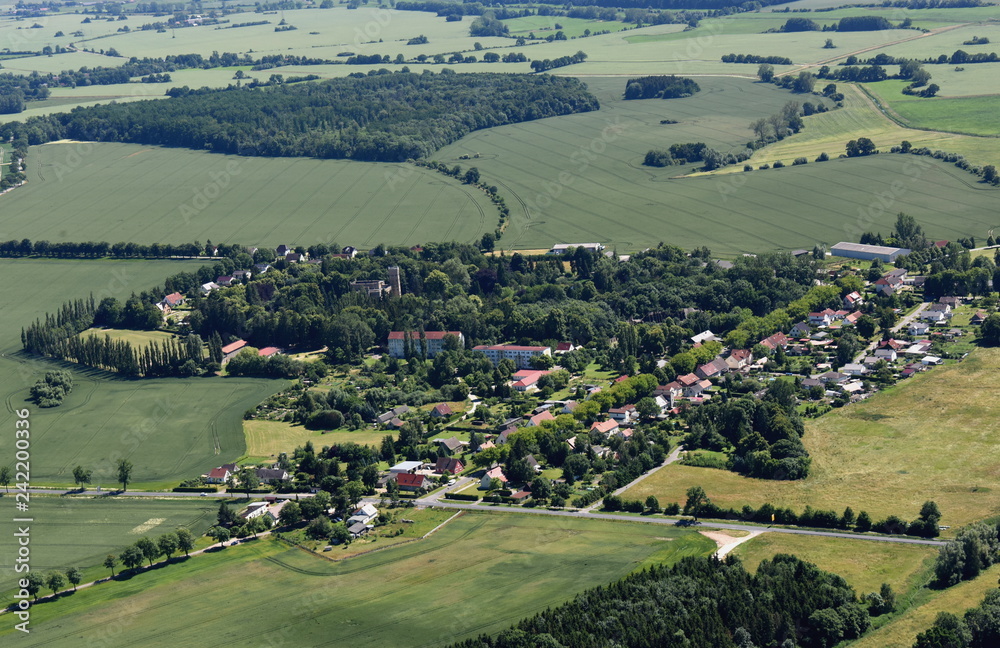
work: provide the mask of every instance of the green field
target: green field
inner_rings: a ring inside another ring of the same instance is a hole
[[[387,432],[378,430],[338,431],[324,433],[317,430],[310,430],[302,426],[277,421],[251,420],[243,422],[247,448],[246,452],[247,456],[262,457],[276,456],[282,452],[290,453],[297,447],[304,445],[306,441],[312,441],[317,448],[342,443],[352,442],[357,444],[378,446]]]
[[[995,565],[980,574],[975,580],[961,583],[935,595],[925,603],[909,610],[885,625],[850,644],[854,648],[911,648],[918,634],[927,630],[932,626],[938,614],[942,612],[949,612],[961,618],[966,610],[979,605],[987,591],[996,587],[997,578],[1000,574],[1000,566]]]
[[[487,178],[497,178],[501,190],[516,194],[520,201],[512,203],[513,224],[501,244],[509,249],[542,247],[560,242],[597,241],[616,247],[620,252],[633,251],[663,241],[688,248],[706,245],[718,255],[811,247],[815,244],[854,240],[867,229],[888,231],[900,210],[912,215],[936,236],[952,239],[969,234],[984,235],[995,219],[993,207],[1000,192],[977,184],[972,176],[947,164],[931,161],[916,174],[911,158],[890,155],[717,177],[674,178],[691,167],[649,168],[640,164],[647,150],[681,142],[702,142],[725,151],[740,148],[752,135],[747,127],[751,119],[776,112],[786,102],[803,98],[767,85],[732,78],[698,78],[702,91],[689,99],[622,101],[623,78],[594,78],[586,81],[603,105],[600,111],[478,131],[439,151],[435,158],[451,165],[463,154],[479,152],[482,157],[476,164]],[[897,181],[904,183],[887,209],[880,198]],[[758,153],[761,162],[772,160],[766,149]],[[810,128],[816,116],[805,118],[806,133]],[[678,120],[680,124],[660,125],[665,118]],[[859,213],[865,213],[859,230]]]
[[[717,505],[741,507],[744,503],[758,506],[766,502],[800,511],[808,504],[817,509],[842,511],[848,505],[856,512],[867,510],[874,519],[896,514],[905,519],[914,519],[924,501],[935,500],[943,513],[942,524],[956,527],[994,515],[1000,506],[1000,490],[995,487],[1000,468],[1000,427],[997,402],[993,396],[992,378],[1000,365],[1000,349],[978,349],[962,363],[940,367],[876,395],[866,401],[839,409],[808,423],[803,440],[813,460],[810,476],[805,480],[788,482],[748,479],[731,472],[671,464],[627,490],[623,497],[642,500],[652,493],[664,502],[683,501],[686,488],[700,484]]]
[[[764,533],[736,547],[732,553],[744,561],[748,568],[753,569],[764,559],[769,559],[779,553],[792,554],[817,565],[821,569],[840,575],[853,587],[859,596],[879,590],[882,583],[889,583],[897,594],[901,596],[922,585],[928,576],[930,566],[938,551],[935,547],[886,543],[864,542],[854,540],[774,533]]]
[[[101,564],[108,553],[118,553],[141,537],[155,537],[184,526],[198,536],[215,522],[218,504],[214,499],[192,498],[169,500],[142,498],[125,499],[100,497],[34,497],[30,501],[31,525],[31,567],[33,571],[64,570],[70,567],[89,568],[85,575],[100,579],[110,574]],[[13,570],[15,554],[6,550],[0,556],[0,592],[6,592],[13,587],[17,576]],[[0,530],[5,538],[11,538],[15,528],[8,515],[0,520]],[[0,499],[5,505],[13,509],[13,493]],[[5,606],[11,599],[0,596],[0,605]]]
[[[105,584],[32,610],[32,632],[22,645],[53,647],[79,645],[81,636],[108,646],[152,645],[168,636],[172,645],[204,645],[205,637],[218,637],[239,645],[268,637],[289,645],[318,646],[349,643],[354,646],[436,646],[484,633],[493,633],[549,605],[557,605],[582,590],[614,580],[645,564],[673,561],[685,555],[709,553],[715,544],[698,534],[654,525],[475,513],[458,517],[428,539],[337,563],[268,540],[242,545],[138,576],[125,583]],[[234,624],[232,619],[253,619],[253,623]],[[5,624],[0,633],[11,633],[12,627]]]
[[[0,317],[0,369],[3,373],[2,392],[7,406],[0,414],[0,425],[13,430],[15,409],[28,408],[30,412],[32,482],[36,484],[71,485],[73,467],[79,464],[94,471],[94,485],[114,486],[114,463],[125,456],[134,464],[134,486],[173,486],[178,480],[199,475],[218,465],[241,457],[247,448],[241,425],[243,413],[282,387],[284,382],[260,379],[228,378],[125,380],[67,363],[46,362],[20,353],[20,328],[72,298],[114,296],[120,299],[157,284],[171,274],[200,267],[201,261],[94,261],[47,259],[2,259],[0,265],[7,278],[4,289],[5,306]],[[42,409],[27,401],[29,388],[46,370],[69,367],[74,373],[75,389],[58,408]],[[0,454],[12,462],[13,435],[1,435]]]
[[[52,144],[31,148],[27,185],[3,196],[4,214],[1,236],[59,241],[100,240],[144,243],[201,240],[263,246],[304,245],[320,242],[368,248],[380,244],[410,244],[435,240],[474,241],[496,226],[497,212],[485,195],[439,173],[409,165],[327,160],[242,158],[178,149],[164,149],[122,144]]]
[[[1000,93],[983,96],[919,98],[909,97],[901,93],[906,82],[898,81],[884,81],[868,85],[899,117],[903,123],[913,128],[945,131],[995,137],[1000,136]],[[994,73],[1000,73],[1000,63],[994,66]],[[994,81],[992,89],[995,93],[998,89]],[[990,144],[995,147],[999,144],[994,139]]]
[[[177,336],[165,331],[138,331],[115,329],[105,329],[93,328],[82,332],[80,336],[84,338],[97,336],[102,339],[106,336],[116,340],[124,341],[130,343],[135,348],[142,348],[151,344],[158,343],[175,338]]]

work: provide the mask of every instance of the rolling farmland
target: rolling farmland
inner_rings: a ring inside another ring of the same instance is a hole
[[[541,247],[559,242],[596,241],[616,246],[619,251],[633,251],[663,241],[690,248],[706,244],[716,254],[732,255],[750,251],[787,250],[856,239],[866,229],[887,231],[900,210],[913,215],[926,228],[948,238],[971,234],[983,235],[993,224],[992,206],[1000,192],[977,184],[972,176],[945,163],[888,155],[732,175],[674,178],[691,167],[649,168],[640,164],[649,148],[665,148],[673,143],[702,141],[723,151],[741,147],[752,135],[746,125],[756,116],[745,108],[750,101],[760,116],[776,111],[787,101],[801,99],[792,93],[738,79],[701,78],[702,91],[689,99],[625,101],[616,98],[625,85],[623,79],[588,79],[588,84],[603,103],[600,111],[476,132],[439,152],[436,159],[450,164],[462,154],[478,152],[483,156],[477,163],[485,177],[502,179],[501,189],[516,193],[523,203],[512,203],[513,226],[501,243],[507,248]],[[894,192],[888,208],[880,198],[898,180],[907,190]],[[757,153],[761,163],[770,160],[766,149]],[[826,115],[805,118],[807,135],[812,121]],[[670,126],[658,123],[667,118],[681,121]]]
[[[335,160],[242,158],[178,149],[164,149],[122,144],[68,144],[33,146],[28,185],[0,198],[6,216],[0,226],[0,240],[8,235],[55,241],[78,240],[132,241],[142,243],[202,240],[260,245],[331,243],[367,248],[381,243],[396,244],[441,240],[471,242],[496,226],[497,211],[483,194],[441,174],[411,165],[351,162]],[[128,192],[116,193],[121,186],[130,187]]]
[[[96,261],[45,259],[2,259],[0,265],[8,279],[3,292],[7,306],[3,309],[0,366],[4,372],[3,393],[7,406],[0,413],[0,426],[13,427],[14,409],[27,407],[31,410],[32,474],[34,484],[72,485],[72,468],[79,464],[94,471],[94,483],[114,488],[114,461],[125,456],[135,465],[133,477],[137,485],[171,486],[183,478],[194,477],[226,461],[234,460],[245,453],[246,445],[241,425],[243,412],[282,387],[285,382],[260,379],[235,378],[126,380],[70,364],[50,362],[23,355],[20,351],[19,328],[71,299],[93,293],[97,299],[110,295],[122,298],[161,282],[168,275],[202,266],[200,261]],[[30,385],[48,369],[69,368],[74,374],[75,389],[58,408],[41,409],[26,401]],[[0,455],[10,457],[14,442],[13,435],[0,436]]]
[[[32,569],[42,572],[52,569],[99,567],[108,553],[117,553],[143,536],[154,537],[184,526],[198,536],[214,523],[218,506],[215,499],[189,498],[185,500],[129,499],[94,497],[36,497],[30,502],[34,520],[32,527]],[[0,556],[0,592],[14,586],[13,553],[5,550]],[[6,517],[0,524],[0,529],[8,538],[13,532],[12,523]],[[110,572],[101,568],[93,577],[106,577]]]
[[[238,643],[263,636],[284,637],[290,644],[317,646],[349,642],[357,646],[432,646],[500,629],[546,606],[561,603],[584,589],[615,580],[650,561],[670,563],[685,555],[705,555],[715,544],[696,533],[650,525],[582,520],[553,520],[517,515],[467,514],[453,520],[428,539],[337,563],[271,541],[259,541],[207,555],[136,577],[129,582],[106,585],[79,592],[70,599],[36,609],[33,619],[37,624],[25,646],[76,646],[79,635],[106,638],[106,647],[147,645],[157,637],[169,636],[177,645],[196,644],[205,636],[223,636]],[[233,626],[233,618],[254,618],[253,626]],[[72,607],[56,621],[57,606]],[[232,596],[233,588],[253,593],[249,596]],[[117,599],[127,593],[129,602],[123,607]],[[105,627],[116,628],[114,636],[100,630]]]

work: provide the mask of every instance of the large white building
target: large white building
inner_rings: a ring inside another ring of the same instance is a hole
[[[472,349],[483,352],[495,367],[502,359],[511,359],[519,370],[531,368],[530,358],[540,355],[551,355],[551,348],[547,346],[529,346],[500,344],[502,345],[479,345]]]
[[[455,331],[425,331],[422,338],[420,332],[416,331],[403,332],[399,331],[392,331],[388,337],[388,345],[389,355],[394,358],[405,358],[405,340],[408,335],[414,353],[419,356],[421,352],[421,346],[425,345],[427,358],[432,358],[444,349],[444,336],[451,335],[457,337],[463,349],[465,342],[462,332]]]
[[[563,254],[571,248],[583,248],[592,252],[599,252],[604,249],[604,245],[597,243],[578,243],[574,244],[556,244],[550,249],[549,254]]]
[[[831,247],[831,254],[838,257],[853,258],[868,260],[880,259],[884,262],[894,262],[898,256],[909,254],[912,250],[908,249],[846,242],[841,242]]]

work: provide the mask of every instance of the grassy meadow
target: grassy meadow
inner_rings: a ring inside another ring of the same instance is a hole
[[[722,506],[760,505],[766,502],[800,511],[808,504],[817,509],[842,511],[846,505],[880,519],[891,514],[914,520],[923,502],[933,499],[943,512],[942,524],[956,527],[994,515],[1000,506],[1000,491],[995,486],[1000,469],[1000,426],[992,382],[1000,362],[999,349],[978,349],[960,364],[940,367],[880,393],[863,402],[841,408],[808,423],[803,440],[813,460],[810,476],[805,480],[789,482],[749,479],[731,472],[673,464],[644,479],[623,494],[628,499],[643,499],[653,493],[663,502],[684,501],[686,488],[701,484],[711,499]]]
[[[705,555],[715,548],[711,541],[694,532],[640,524],[475,513],[457,517],[428,539],[336,563],[271,540],[261,540],[190,559],[184,563],[142,574],[122,583],[104,584],[32,609],[32,633],[22,644],[51,647],[78,645],[82,636],[108,646],[150,645],[165,636],[175,645],[201,645],[206,637],[218,637],[239,644],[267,637],[291,645],[330,645],[348,642],[356,646],[434,646],[501,629],[549,605],[557,605],[582,590],[615,580],[648,563],[672,562],[685,555]],[[253,624],[232,624],[234,618],[255,619]],[[10,633],[13,627],[6,625],[0,634]]]
[[[474,241],[495,228],[498,213],[485,195],[439,173],[409,165],[327,160],[243,158],[179,149],[153,148],[127,144],[68,144],[32,146],[27,185],[3,196],[5,212],[4,230],[12,236],[59,241],[99,240],[145,242],[206,240],[268,246],[325,242],[367,248],[380,244],[411,244],[432,240]]]
[[[888,80],[868,85],[902,122],[916,129],[937,130],[981,136],[1000,137],[1000,94],[981,95],[977,96],[923,98],[907,96],[901,93],[906,83],[902,81]],[[1000,64],[995,64],[992,71],[994,80],[1000,71]],[[991,88],[995,93],[1000,89],[994,81]],[[991,144],[995,149],[998,143],[994,139]]]
[[[898,595],[902,596],[924,584],[930,574],[929,570],[938,551],[936,547],[913,545],[867,542],[844,539],[774,533],[764,533],[736,547],[732,553],[741,559],[748,569],[755,569],[763,559],[770,559],[778,553],[792,554],[817,565],[821,569],[840,575],[853,587],[859,596],[878,590],[882,583],[888,583]]]
[[[246,455],[256,457],[275,457],[282,452],[291,453],[295,448],[303,445],[308,441],[312,441],[317,448],[342,443],[352,442],[361,445],[379,446],[383,437],[389,433],[381,430],[366,430],[352,431],[344,430],[328,432],[307,429],[303,426],[278,421],[256,420],[243,421],[243,426],[247,444]]]
[[[63,570],[74,566],[84,571],[89,580],[106,577],[110,572],[101,565],[107,553],[117,554],[141,537],[155,537],[184,526],[198,536],[215,522],[218,504],[214,499],[192,498],[167,500],[144,498],[116,498],[95,496],[45,497],[34,496],[31,501],[31,566],[33,571]],[[13,570],[15,554],[5,550],[0,555],[0,591],[8,594],[18,577]],[[15,530],[9,515],[0,520],[0,532],[9,538]],[[0,600],[0,606],[4,606],[12,600],[4,595]],[[6,506],[13,498],[13,494],[3,497]]]
[[[201,261],[105,261],[46,259],[1,259],[0,266],[8,279],[3,289],[6,304],[0,317],[0,362],[2,393],[7,405],[0,413],[0,426],[13,427],[14,409],[30,409],[32,453],[32,482],[37,485],[72,485],[72,469],[77,465],[94,470],[94,485],[101,484],[107,489],[114,487],[116,459],[126,457],[134,464],[133,487],[171,487],[184,478],[195,477],[220,464],[241,457],[247,448],[241,425],[243,413],[279,389],[286,383],[262,379],[231,378],[127,380],[71,364],[40,360],[20,353],[20,328],[72,298],[114,296],[124,300],[130,293],[156,285],[171,274],[200,267]],[[48,370],[60,368],[72,370],[75,383],[73,392],[56,408],[42,409],[27,401],[30,386]],[[0,436],[0,456],[11,457],[14,440],[11,435]],[[69,235],[70,240],[80,240],[86,237]],[[130,332],[134,336],[145,337],[149,334]]]

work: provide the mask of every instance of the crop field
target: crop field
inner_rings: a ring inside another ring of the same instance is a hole
[[[3,375],[2,390],[7,407],[0,411],[0,425],[13,429],[14,409],[29,408],[32,438],[32,475],[34,484],[72,485],[72,468],[79,464],[94,471],[94,483],[114,488],[114,462],[123,456],[133,462],[135,485],[175,485],[179,479],[195,476],[244,454],[246,445],[241,426],[243,412],[285,385],[281,381],[237,378],[124,380],[71,364],[43,361],[20,354],[19,329],[68,300],[93,294],[98,301],[106,295],[125,299],[130,293],[154,286],[171,274],[200,267],[201,261],[102,261],[43,259],[2,259],[0,266],[7,278],[3,290],[5,306],[0,317],[0,369]],[[66,367],[74,373],[75,388],[60,407],[42,410],[27,401],[29,386],[47,370]],[[0,456],[11,457],[14,439],[11,434],[0,436]]]
[[[507,249],[534,248],[561,242],[594,241],[616,246],[621,253],[664,241],[686,247],[708,246],[716,254],[731,255],[747,251],[786,250],[855,239],[867,229],[888,231],[899,210],[913,215],[928,230],[950,239],[970,234],[983,235],[994,222],[992,205],[1000,194],[997,190],[977,184],[971,175],[945,163],[888,155],[718,177],[675,178],[694,169],[682,166],[655,168],[641,166],[642,158],[650,148],[667,148],[670,144],[700,141],[724,151],[739,149],[752,135],[747,126],[752,119],[777,111],[785,102],[802,98],[785,91],[739,79],[699,78],[703,90],[689,99],[622,101],[623,78],[586,79],[603,106],[593,113],[553,118],[477,132],[438,152],[435,158],[451,165],[462,154],[481,153],[477,165],[486,178],[496,178],[501,190],[516,194],[520,201],[512,203],[513,225],[501,242]],[[879,198],[897,180],[906,188],[893,194],[890,208],[885,208]],[[807,133],[818,116],[805,118]],[[763,150],[760,163],[775,160]],[[659,121],[670,118],[681,123],[664,125]]]
[[[920,98],[909,97],[900,93],[905,83],[901,81],[885,81],[868,85],[900,118],[905,123],[913,128],[930,129],[996,137],[1000,135],[1000,94],[980,96]],[[994,139],[990,143],[995,149],[999,141]],[[993,91],[1000,91],[1000,87],[994,84]],[[1000,63],[993,69],[1000,73]]]
[[[475,241],[496,226],[497,212],[485,195],[439,173],[409,165],[295,158],[282,159],[240,158],[180,149],[165,149],[113,143],[83,144],[68,143],[31,147],[27,185],[1,197],[4,211],[3,230],[31,239],[132,241],[139,243],[200,240],[257,245],[332,243],[368,248],[379,244],[409,244],[437,240]]]
[[[796,157],[803,156],[812,162],[822,151],[834,158],[844,152],[846,142],[859,137],[867,137],[884,151],[906,139],[914,145],[961,154],[976,164],[1000,164],[1000,150],[995,139],[949,133],[903,128],[889,118],[855,84],[839,84],[838,89],[845,94],[844,108],[811,116],[806,122],[806,128],[800,133],[756,151],[750,162],[756,165],[777,160],[790,164]],[[731,168],[722,173],[739,173],[740,167]],[[970,174],[966,179],[975,180]],[[871,84],[865,87],[879,86]]]
[[[839,512],[849,505],[856,513],[865,509],[876,520],[891,514],[914,520],[923,502],[933,499],[943,512],[942,524],[957,527],[995,514],[1000,504],[1000,490],[994,486],[1000,470],[1000,425],[991,380],[1000,365],[1000,349],[977,349],[962,363],[941,367],[877,394],[866,401],[841,408],[808,423],[803,440],[813,460],[809,478],[793,482],[748,479],[731,472],[672,464],[643,480],[622,495],[630,499],[643,499],[653,493],[664,503],[684,500],[686,488],[700,484],[715,503],[725,506],[760,505],[766,502],[800,511],[806,506]]]
[[[246,455],[254,457],[265,457],[276,456],[282,452],[291,453],[295,448],[303,445],[308,441],[312,441],[317,448],[342,443],[351,443],[378,446],[387,432],[378,430],[340,431],[325,432],[306,429],[305,427],[277,421],[252,420],[242,422],[247,444]]]
[[[616,32],[626,28],[634,28],[634,24],[628,24],[618,21],[589,20],[580,18],[571,18],[563,16],[527,16],[519,18],[509,19],[503,21],[508,27],[512,36],[522,35],[526,36],[533,32],[538,36],[544,37],[550,33],[561,31],[570,38],[583,36],[586,30],[592,32],[605,31]]]
[[[158,343],[175,338],[175,335],[165,331],[138,331],[114,329],[105,329],[93,328],[85,331],[80,334],[81,337],[91,337],[96,336],[102,339],[106,336],[115,340],[119,340],[128,342],[136,348],[141,348],[149,345],[152,343]]]
[[[99,567],[108,553],[117,553],[141,537],[154,537],[184,526],[198,536],[215,522],[218,505],[215,499],[193,498],[167,500],[144,498],[123,499],[115,498],[74,496],[70,497],[33,497],[31,501],[32,524],[31,565],[33,571],[43,572],[54,569]],[[5,542],[5,549],[0,555],[0,591],[12,589],[15,579],[13,546]],[[5,516],[0,525],[5,537],[11,537],[14,531],[10,516]],[[104,569],[97,577],[110,575]],[[11,601],[0,599],[0,604],[5,605]],[[6,496],[3,500],[8,503],[13,496]]]
[[[337,563],[268,540],[230,548],[136,577],[125,583],[105,584],[33,610],[31,634],[24,646],[77,646],[80,636],[100,639],[106,647],[147,645],[166,635],[177,645],[199,645],[204,636],[218,636],[239,644],[264,636],[283,639],[291,645],[433,646],[499,630],[547,606],[559,604],[585,589],[614,580],[647,563],[673,562],[683,556],[709,553],[715,544],[696,533],[650,525],[476,513],[455,518],[428,539]],[[234,627],[232,618],[255,619],[254,623]],[[6,625],[0,633],[13,631]]]
[[[792,554],[817,565],[821,569],[840,575],[853,587],[859,596],[869,592],[878,591],[882,583],[888,583],[898,595],[902,595],[922,585],[929,575],[929,569],[938,551],[937,547],[856,541],[848,539],[828,538],[777,533],[764,533],[736,547],[732,553],[741,559],[748,569],[755,569],[763,559],[770,559],[777,553]]]

